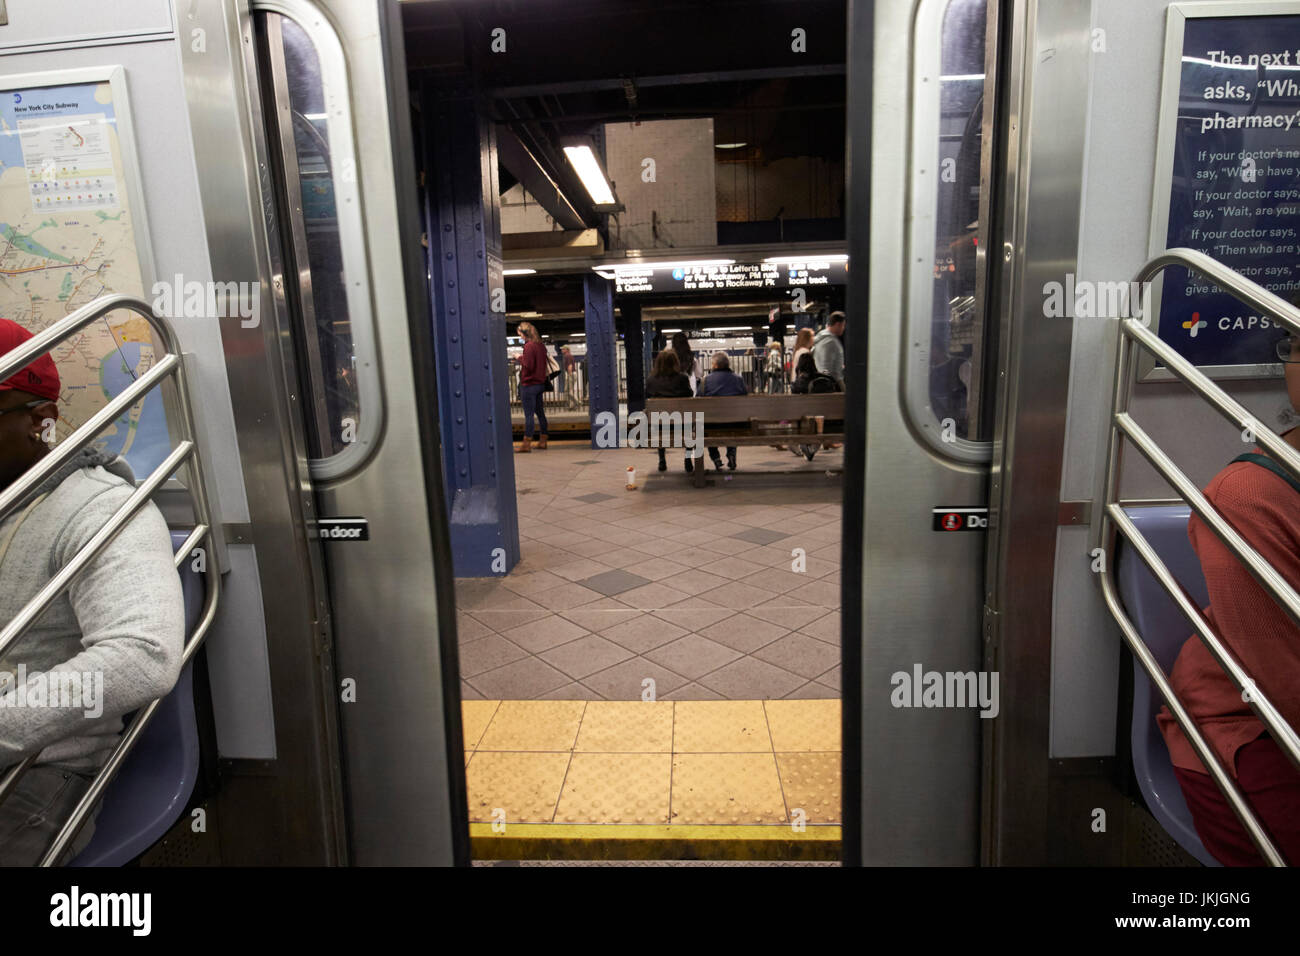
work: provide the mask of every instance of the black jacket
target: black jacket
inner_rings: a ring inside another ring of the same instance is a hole
[[[645,396],[649,398],[692,397],[689,376],[677,372],[676,376],[662,377],[652,376],[646,379]]]

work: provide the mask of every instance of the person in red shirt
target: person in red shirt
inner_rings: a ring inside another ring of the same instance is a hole
[[[1300,774],[1196,634],[1183,646],[1170,675],[1172,686],[1218,758],[1222,761],[1277,848],[1292,866],[1300,863]],[[1300,728],[1300,630],[1211,529],[1194,514],[1189,521],[1189,536],[1201,562],[1210,600],[1205,619],[1290,726]],[[1300,484],[1256,447],[1247,460],[1237,459],[1218,474],[1203,491],[1210,503],[1291,586],[1300,591]],[[1166,706],[1157,717],[1197,832],[1208,851],[1225,865],[1261,865],[1263,860]],[[1289,335],[1278,343],[1278,356],[1285,364],[1286,389],[1292,406],[1300,410],[1300,346]],[[1300,428],[1292,428],[1281,437],[1300,450]]]
[[[520,391],[525,421],[524,436],[518,452],[525,453],[530,452],[534,426],[534,414],[538,419],[539,434],[537,446],[538,450],[546,450],[548,424],[543,405],[543,394],[548,375],[548,365],[545,347],[541,342],[539,333],[531,323],[521,322],[516,330],[525,341],[520,364]]]

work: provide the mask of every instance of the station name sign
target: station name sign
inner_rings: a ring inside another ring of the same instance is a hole
[[[615,274],[615,294],[778,289],[801,287],[809,289],[821,286],[846,284],[847,278],[847,262],[809,259],[803,261],[743,263],[719,265],[679,267],[670,269],[619,267]]]

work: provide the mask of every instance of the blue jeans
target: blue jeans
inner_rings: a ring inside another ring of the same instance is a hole
[[[520,392],[524,415],[524,433],[526,438],[531,439],[533,435],[533,418],[536,413],[541,434],[548,434],[548,425],[543,406],[544,384],[521,385]]]

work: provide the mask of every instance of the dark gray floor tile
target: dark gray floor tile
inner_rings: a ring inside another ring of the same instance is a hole
[[[619,569],[614,569],[582,580],[576,583],[607,596],[612,596],[651,583],[647,578]]]
[[[730,537],[760,545],[769,545],[784,538],[789,536],[788,533],[780,532],[765,528],[752,528],[745,531],[731,535]]]

